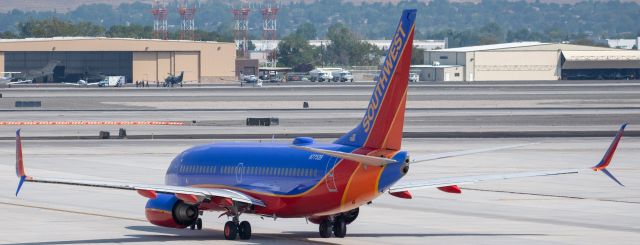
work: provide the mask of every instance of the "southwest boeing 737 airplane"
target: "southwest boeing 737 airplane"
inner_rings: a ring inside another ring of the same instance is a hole
[[[460,193],[459,185],[492,180],[580,173],[584,170],[600,171],[622,186],[607,169],[626,125],[622,126],[601,161],[591,168],[430,179],[408,182],[402,180],[412,165],[434,160],[522,146],[509,146],[435,154],[410,158],[408,152],[401,150],[402,136],[416,14],[416,10],[404,10],[363,119],[355,128],[330,144],[316,143],[313,138],[302,137],[294,139],[291,144],[271,143],[221,143],[196,146],[186,150],[175,157],[168,168],[163,185],[53,178],[27,175],[23,162],[20,129],[16,133],[16,173],[20,179],[16,192],[16,197],[25,181],[29,182],[131,190],[149,199],[145,211],[147,219],[153,224],[164,227],[202,229],[202,221],[200,217],[204,211],[217,211],[231,218],[224,226],[224,237],[230,240],[251,238],[251,226],[249,222],[240,220],[241,215],[249,214],[275,218],[305,218],[319,226],[320,237],[346,237],[347,226],[358,217],[359,207],[371,202],[379,196],[388,193],[396,197],[410,199],[413,189],[437,188],[445,192]]]

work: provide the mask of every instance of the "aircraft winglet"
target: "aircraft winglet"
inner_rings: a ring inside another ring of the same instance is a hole
[[[26,175],[24,168],[22,149],[21,138],[20,134],[20,130],[19,128],[16,132],[16,174],[20,179],[15,195],[17,196],[27,176]]]
[[[596,165],[591,168],[595,171],[601,171],[610,178],[618,184],[624,187],[624,185],[613,176],[606,168],[610,164],[614,154],[621,139],[623,135],[625,129],[628,123],[623,123],[614,138],[611,144],[600,162]]]

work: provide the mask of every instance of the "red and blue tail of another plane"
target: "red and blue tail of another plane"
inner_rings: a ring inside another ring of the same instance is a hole
[[[399,150],[401,146],[409,75],[413,41],[416,16],[416,9],[404,10],[384,62],[377,82],[365,114],[361,122],[352,130],[334,142],[337,144],[348,145],[358,147],[373,149],[384,149]]]

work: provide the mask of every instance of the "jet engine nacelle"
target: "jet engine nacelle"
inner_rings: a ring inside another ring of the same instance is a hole
[[[356,208],[349,211],[344,212],[336,215],[336,217],[339,216],[343,217],[346,223],[350,224],[354,221],[355,221],[359,214],[359,208]],[[329,218],[328,216],[311,216],[313,217],[308,217],[308,221],[315,224],[319,224],[323,222],[325,220]]]
[[[344,218],[347,224],[351,224],[354,220],[355,221],[359,214],[359,208],[355,208],[355,209],[345,212],[341,214]]]
[[[157,198],[148,200],[145,209],[145,214],[148,221],[153,224],[159,226],[173,228],[184,228],[195,223],[199,215],[199,212],[197,206],[184,203],[183,201],[170,194],[158,194]]]

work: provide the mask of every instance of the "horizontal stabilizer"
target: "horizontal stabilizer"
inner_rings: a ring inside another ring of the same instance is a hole
[[[396,160],[386,158],[371,156],[349,153],[342,152],[329,150],[314,148],[302,146],[297,146],[293,145],[289,147],[311,152],[318,153],[343,159],[359,162],[366,165],[377,166],[385,166],[385,165],[397,162]]]

